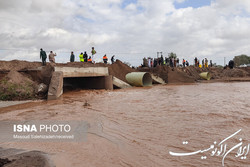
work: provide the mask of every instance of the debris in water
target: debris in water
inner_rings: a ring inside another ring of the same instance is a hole
[[[86,99],[85,102],[83,106],[85,107],[90,106],[90,105],[87,101]]]

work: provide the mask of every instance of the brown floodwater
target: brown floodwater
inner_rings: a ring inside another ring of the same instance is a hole
[[[250,153],[246,154],[250,143],[250,82],[243,82],[241,83],[214,83],[183,85],[173,86],[175,85],[156,86],[149,88],[138,88],[110,91],[85,90],[69,92],[65,93],[60,100],[31,103],[18,107],[11,107],[2,109],[1,120],[84,120],[90,124],[90,128],[87,134],[87,141],[81,142],[56,142],[46,143],[42,142],[20,143],[16,143],[10,142],[0,143],[0,147],[11,147],[32,150],[40,150],[48,153],[56,166],[97,167],[95,166],[108,167],[115,167],[119,166],[126,167],[199,167],[207,166],[210,167],[218,167],[223,166],[222,162],[224,157],[224,166],[229,167],[250,167]],[[84,107],[86,100],[91,106]],[[179,156],[170,155],[176,153],[180,153]],[[181,153],[192,154],[186,156]],[[223,148],[219,154],[221,147]],[[243,151],[239,151],[241,147]]]

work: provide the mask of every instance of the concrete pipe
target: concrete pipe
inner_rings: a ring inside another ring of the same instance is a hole
[[[131,72],[133,73],[129,73],[126,75],[126,79],[129,84],[133,86],[143,87],[144,86],[152,86],[152,78],[150,74],[146,72]]]
[[[200,72],[200,77],[206,80],[210,80],[211,76],[209,72],[202,72],[201,74]]]

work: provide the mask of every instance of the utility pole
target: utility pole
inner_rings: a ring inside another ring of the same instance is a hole
[[[224,57],[224,66],[226,66],[226,57]]]

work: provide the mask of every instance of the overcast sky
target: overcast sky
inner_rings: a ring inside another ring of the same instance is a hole
[[[131,63],[133,65],[141,65],[143,57],[156,57],[158,52],[162,52],[165,57],[171,52],[175,52],[180,59],[184,58],[193,63],[194,57],[211,59],[218,64],[224,64],[224,57],[226,57],[227,62],[235,56],[242,54],[250,55],[250,0],[143,0],[0,0],[0,60],[7,60],[20,59],[18,60],[40,61],[39,56],[39,49],[42,48],[47,51],[53,50],[57,53],[56,62],[65,62],[69,61],[70,52],[74,51],[77,61],[79,61],[79,53],[85,51],[89,54],[93,45],[97,52],[96,58],[101,58],[106,53],[109,58],[113,55],[118,59]]]

